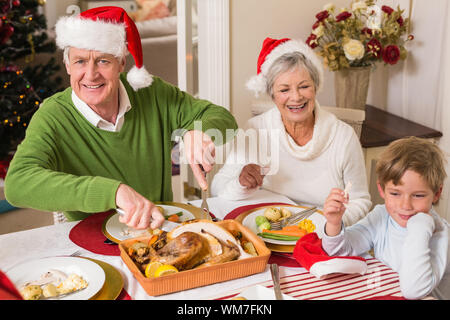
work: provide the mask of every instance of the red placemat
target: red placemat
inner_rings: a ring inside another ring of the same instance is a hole
[[[107,212],[96,213],[84,219],[72,228],[69,235],[70,240],[80,247],[97,254],[117,256],[121,255],[117,244],[105,244],[106,237],[102,231],[102,226],[105,219],[114,212],[112,211],[105,211]]]
[[[116,300],[132,300],[132,299],[125,289],[122,289],[121,293],[119,295]]]
[[[227,219],[234,219],[238,217],[241,214],[245,212],[255,208],[273,205],[290,205],[292,204],[273,202],[275,203],[263,203],[251,205],[248,205],[240,207],[237,208],[228,213],[224,218],[224,220]]]

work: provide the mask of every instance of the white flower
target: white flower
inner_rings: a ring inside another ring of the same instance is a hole
[[[373,30],[380,30],[381,28],[382,16],[382,12],[381,8],[375,5],[368,7],[367,10],[368,18],[366,23],[366,27]]]
[[[316,35],[318,39],[324,35],[324,27],[321,23],[319,26],[312,31],[312,34]]]
[[[364,55],[365,51],[364,45],[358,40],[351,39],[345,43],[343,47],[346,58],[351,61],[356,60],[362,59]]]
[[[335,5],[333,3],[329,3],[325,5],[324,4],[323,10],[326,10],[331,13],[334,12],[335,8]]]
[[[367,5],[366,5],[365,1],[360,1],[353,3],[352,7],[352,11],[360,10],[364,10],[367,9]]]

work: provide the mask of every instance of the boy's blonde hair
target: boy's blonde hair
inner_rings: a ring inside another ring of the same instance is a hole
[[[380,185],[384,189],[386,184],[391,180],[394,185],[398,185],[405,172],[409,170],[413,171],[421,175],[434,193],[439,191],[446,177],[445,166],[445,158],[443,153],[440,148],[429,140],[415,137],[409,137],[397,140],[391,143],[385,151],[381,155],[376,166],[376,171]]]

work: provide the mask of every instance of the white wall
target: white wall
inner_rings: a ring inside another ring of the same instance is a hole
[[[46,4],[44,6],[44,10],[47,20],[47,25],[49,30],[53,28],[57,21],[58,17],[68,15],[72,12],[67,12],[68,8],[73,5],[78,6],[79,0],[46,0]]]
[[[250,104],[254,98],[251,93],[245,87],[245,82],[256,73],[257,60],[263,41],[266,37],[279,38],[295,38],[305,41],[311,32],[311,28],[316,20],[315,15],[322,10],[324,5],[333,2],[337,8],[348,6],[351,1],[346,0],[230,0],[231,40],[230,39],[231,53],[231,109],[241,127],[251,116]],[[372,84],[369,90],[368,103],[385,108],[386,93],[384,68],[381,64],[376,72],[372,74]],[[334,94],[334,74],[325,69],[325,80],[323,89],[318,95],[318,101],[323,105],[335,105]]]

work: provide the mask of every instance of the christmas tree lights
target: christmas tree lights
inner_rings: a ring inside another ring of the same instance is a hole
[[[50,58],[46,63],[35,64],[35,56],[40,53],[54,53],[56,49],[54,41],[48,38],[46,19],[40,12],[39,8],[45,4],[45,0],[0,0],[0,160],[4,159],[11,155],[24,137],[28,122],[43,100],[61,90],[61,78],[54,76],[60,67],[56,63],[54,58]]]

